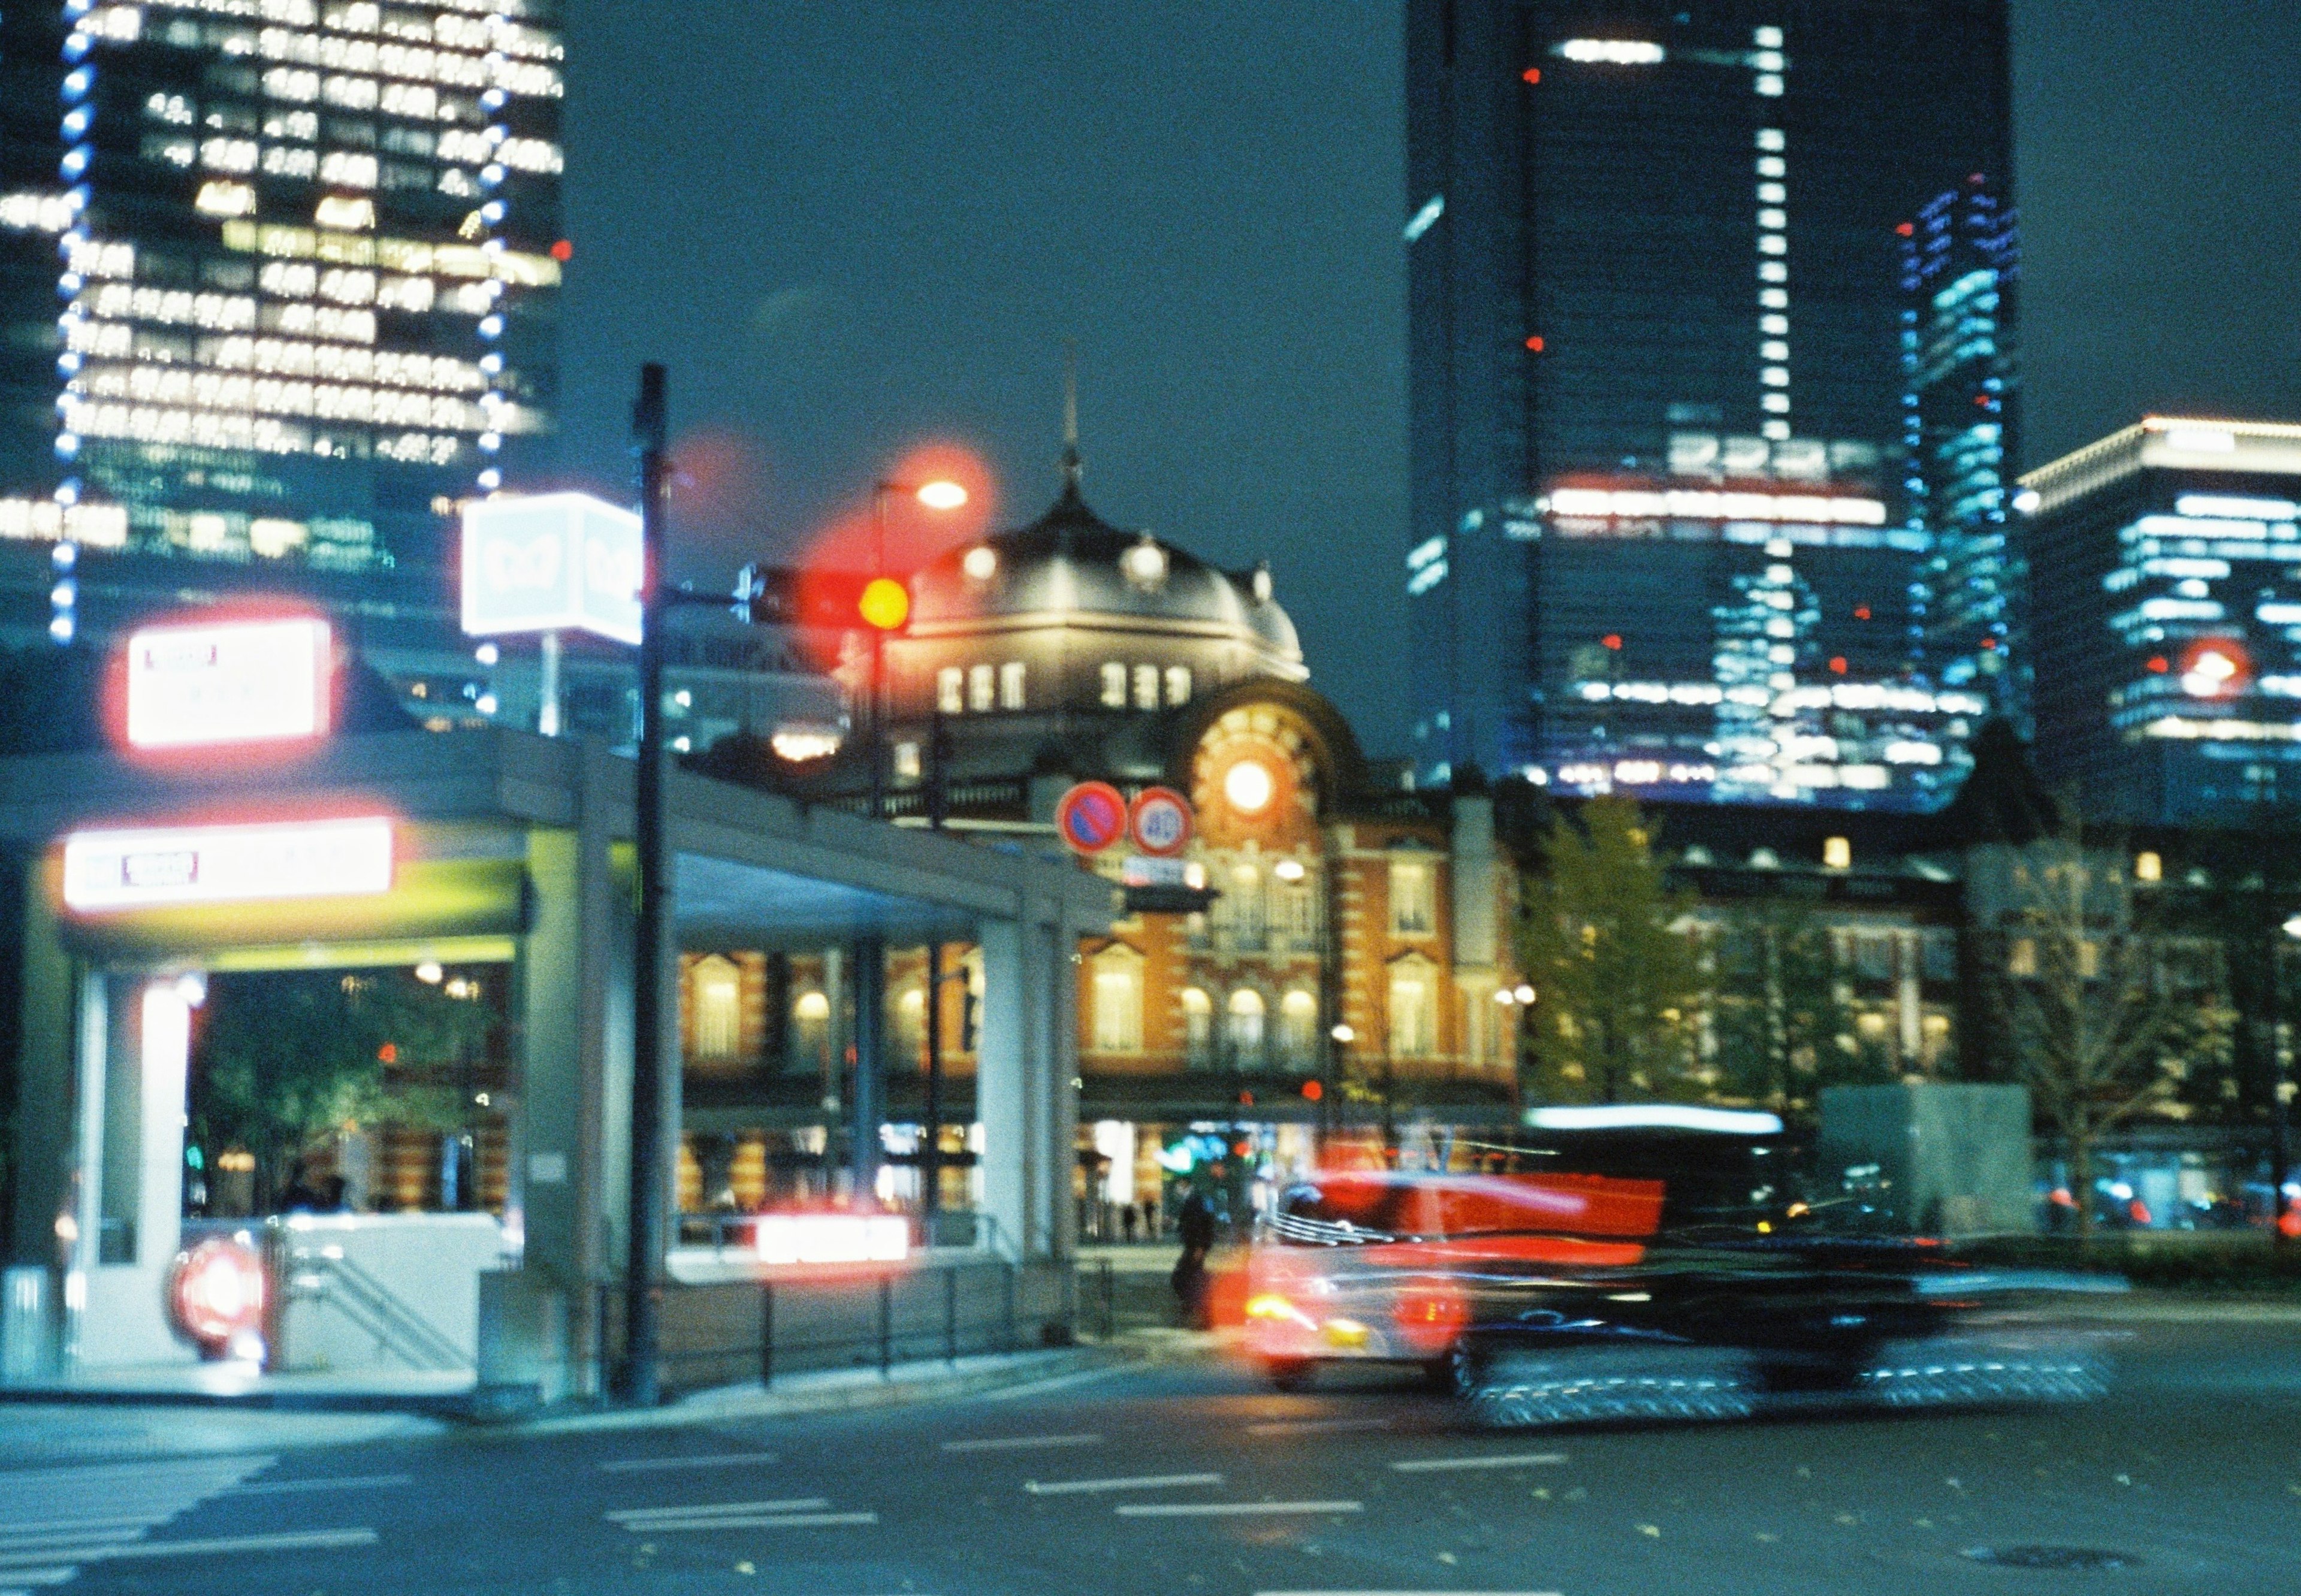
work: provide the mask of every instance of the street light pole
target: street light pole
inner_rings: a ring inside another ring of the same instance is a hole
[[[665,1209],[662,1159],[664,1062],[661,1045],[664,915],[662,691],[667,414],[665,367],[645,363],[632,426],[640,460],[643,554],[634,823],[638,893],[632,972],[633,1036],[624,1302],[625,1341],[622,1394],[633,1406],[651,1407],[658,1402],[659,1270]]]

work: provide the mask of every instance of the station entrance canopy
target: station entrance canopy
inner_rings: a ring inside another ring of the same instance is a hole
[[[564,1327],[554,1388],[595,1389],[599,1299],[623,1258],[632,1047],[632,766],[596,745],[498,731],[335,737],[286,762],[158,765],[113,753],[0,759],[0,846],[17,865],[18,895],[9,1263],[52,1271],[63,1342],[84,1374],[190,1360],[163,1325],[161,1286],[180,1241],[188,1021],[179,1011],[210,972],[499,962],[508,972],[509,1163],[500,1250]],[[967,940],[981,949],[983,1023],[976,1048],[985,1210],[1023,1260],[1061,1260],[1070,1251],[1075,1099],[1075,949],[1081,936],[1107,933],[1114,912],[1109,885],[1067,860],[893,827],[674,771],[666,782],[674,945],[793,948]],[[663,1170],[677,1170],[680,1072],[666,1071]],[[468,1284],[439,1325],[448,1341],[473,1347]],[[674,999],[666,1000],[665,1057],[678,1057]],[[667,998],[675,991],[676,946],[656,973]]]

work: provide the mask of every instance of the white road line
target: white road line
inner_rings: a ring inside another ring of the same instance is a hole
[[[76,1561],[98,1559],[113,1548],[132,1542],[134,1536],[117,1539],[79,1538],[57,1541],[48,1544],[0,1550],[0,1575],[12,1576],[16,1567],[54,1565],[65,1560]]]
[[[153,1521],[146,1517],[82,1517],[79,1520],[61,1517],[49,1525],[11,1525],[5,1529],[0,1529],[0,1545],[8,1545],[15,1541],[41,1541],[64,1533],[84,1533],[87,1537],[120,1532],[134,1533]]]
[[[1391,1426],[1391,1421],[1385,1418],[1342,1418],[1343,1419],[1265,1421],[1246,1426],[1246,1433],[1254,1435],[1274,1435],[1359,1430],[1385,1429]]]
[[[1098,1445],[1103,1439],[1100,1433],[1078,1433],[949,1441],[941,1443],[941,1451],[956,1453],[992,1452],[1044,1448]]]
[[[1165,1475],[1049,1482],[1027,1481],[1023,1487],[1026,1492],[1036,1495],[1075,1494],[1199,1485],[1219,1485],[1225,1477],[1217,1472]]]
[[[598,1466],[604,1472],[645,1472],[756,1465],[771,1465],[777,1461],[776,1454],[756,1452],[667,1458],[632,1458],[602,1462]]]
[[[1363,1503],[1352,1500],[1309,1500],[1304,1501],[1243,1503],[1167,1504],[1124,1504],[1114,1509],[1117,1516],[1130,1517],[1153,1517],[1276,1514],[1345,1514],[1363,1511]]]
[[[12,1571],[6,1576],[16,1583],[0,1592],[0,1596],[29,1596],[30,1587],[61,1584],[76,1576],[79,1571],[77,1566]]]
[[[1393,1462],[1390,1466],[1394,1472],[1417,1473],[1562,1465],[1569,1460],[1564,1453],[1550,1452],[1403,1460]]]
[[[126,1542],[139,1538],[145,1532],[140,1527],[106,1530],[61,1530],[35,1534],[0,1534],[0,1558],[61,1545],[103,1544]]]
[[[663,1518],[687,1519],[715,1515],[770,1513],[809,1510],[828,1507],[827,1498],[814,1497],[803,1499],[784,1499],[712,1504],[696,1504],[614,1510],[603,1515],[610,1522],[631,1524]]]
[[[677,1521],[624,1526],[633,1532],[652,1534],[734,1529],[796,1527],[824,1527],[877,1525],[880,1517],[874,1511],[821,1512],[732,1517],[695,1521]]]
[[[222,1494],[230,1495],[283,1494],[342,1489],[389,1488],[412,1483],[412,1476],[404,1473],[370,1475],[312,1478],[249,1483],[232,1487]]]
[[[341,1549],[375,1544],[379,1539],[376,1530],[364,1526],[328,1530],[278,1533],[178,1542],[146,1542],[107,1548],[81,1559],[94,1561],[216,1555],[265,1551]]]

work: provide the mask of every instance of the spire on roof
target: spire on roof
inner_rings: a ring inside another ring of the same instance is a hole
[[[1075,495],[1083,474],[1083,464],[1078,446],[1076,345],[1075,338],[1066,338],[1064,405],[1064,446],[1061,456],[1061,467],[1067,494]]]

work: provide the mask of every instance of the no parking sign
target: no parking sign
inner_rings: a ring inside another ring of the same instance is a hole
[[[1101,852],[1127,834],[1129,809],[1122,792],[1108,782],[1090,781],[1075,784],[1064,793],[1056,808],[1056,825],[1064,841],[1075,851],[1086,854]]]

